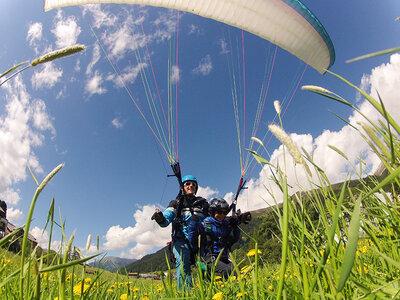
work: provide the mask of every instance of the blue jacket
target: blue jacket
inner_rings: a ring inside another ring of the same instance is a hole
[[[192,245],[192,247],[196,249],[198,245],[198,238],[200,234],[202,242],[201,256],[211,255],[217,257],[223,248],[224,250],[221,256],[222,259],[227,259],[229,250],[232,245],[239,240],[240,235],[240,231],[238,227],[230,225],[229,218],[225,218],[223,221],[219,221],[212,217],[206,217],[203,221],[197,222],[195,220],[191,220],[189,224],[188,233],[188,238]]]
[[[163,213],[166,221],[160,224],[161,227],[166,227],[172,222],[172,240],[175,241],[175,240],[186,241],[188,238],[188,228],[192,215],[191,208],[194,214],[201,222],[208,214],[208,204],[205,198],[199,197],[190,198],[179,196],[176,200],[172,200],[169,204],[167,208]],[[183,201],[181,205],[181,209],[180,216],[178,216],[179,205],[179,201]]]

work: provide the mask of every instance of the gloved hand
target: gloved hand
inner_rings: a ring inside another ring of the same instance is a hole
[[[155,220],[158,224],[162,224],[162,223],[166,222],[166,220],[162,212],[158,209],[156,209],[155,213],[152,215],[151,220]]]
[[[239,217],[235,216],[233,216],[229,218],[228,222],[229,226],[233,228],[234,227],[238,226],[239,224]]]
[[[247,212],[243,213],[239,216],[240,222],[241,223],[248,224],[250,222],[251,218],[251,214],[250,212]]]

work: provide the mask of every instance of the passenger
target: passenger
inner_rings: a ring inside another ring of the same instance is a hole
[[[199,235],[201,238],[199,251],[203,261],[207,264],[209,270],[213,265],[221,251],[223,251],[218,262],[215,266],[216,273],[226,278],[233,272],[233,265],[228,256],[231,249],[232,245],[238,241],[240,236],[239,224],[249,222],[251,218],[250,211],[234,217],[227,217],[229,210],[229,206],[225,199],[219,198],[214,198],[209,203],[209,217],[206,217],[202,222],[193,217],[189,225],[189,239],[194,249],[198,248],[198,239]]]

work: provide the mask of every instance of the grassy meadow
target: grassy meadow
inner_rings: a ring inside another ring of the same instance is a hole
[[[233,260],[236,273],[226,280],[213,273],[210,280],[204,279],[200,270],[195,267],[193,288],[178,292],[171,272],[160,280],[135,279],[99,270],[94,274],[87,274],[85,263],[96,256],[64,255],[78,250],[73,247],[74,236],[62,236],[63,248],[58,252],[43,251],[38,256],[38,250],[28,251],[28,234],[35,205],[47,183],[62,170],[63,165],[58,165],[40,184],[31,171],[37,186],[25,224],[21,253],[17,256],[5,250],[11,236],[7,236],[0,241],[2,247],[0,263],[0,299],[203,299],[391,299],[400,298],[400,212],[399,207],[400,143],[399,139],[400,127],[386,110],[383,99],[375,99],[341,77],[330,73],[348,84],[349,88],[356,89],[375,109],[381,115],[381,121],[374,123],[366,116],[360,126],[354,128],[365,140],[384,166],[384,176],[369,177],[368,181],[362,179],[363,169],[358,170],[360,182],[356,186],[345,183],[334,190],[325,173],[312,159],[312,154],[298,148],[285,132],[283,123],[270,126],[270,131],[285,145],[285,155],[291,155],[297,163],[304,167],[309,180],[316,189],[289,195],[285,165],[275,166],[257,153],[252,153],[261,165],[269,165],[274,172],[275,183],[281,190],[283,198],[275,200],[283,203],[281,209],[276,210],[282,248],[281,263],[272,265],[260,259],[259,241],[254,240],[255,247],[241,260]],[[355,106],[335,93],[323,88],[314,86],[304,86],[305,89],[358,110]],[[50,206],[46,227],[51,233],[54,225],[60,226],[64,234],[64,228],[54,221],[54,197]],[[345,152],[331,144],[332,149],[347,159]],[[318,214],[318,218],[311,218],[309,214],[311,208]],[[279,103],[275,103],[279,115]]]

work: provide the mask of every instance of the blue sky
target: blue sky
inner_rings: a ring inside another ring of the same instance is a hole
[[[0,88],[0,197],[8,203],[8,219],[19,226],[24,223],[35,188],[35,184],[26,167],[27,161],[40,181],[61,162],[66,164],[42,193],[36,207],[31,231],[45,246],[49,231],[42,233],[51,199],[54,195],[57,215],[66,220],[67,235],[76,234],[75,245],[84,248],[88,234],[100,237],[100,249],[111,255],[138,258],[163,246],[169,238],[170,228],[161,230],[149,219],[156,207],[164,208],[176,195],[178,190],[176,179],[167,177],[171,172],[168,162],[118,78],[100,45],[117,64],[134,96],[142,106],[146,99],[134,50],[145,51],[142,23],[161,98],[166,102],[168,91],[168,76],[178,75],[178,136],[179,158],[183,174],[193,174],[198,178],[200,186],[199,194],[209,199],[215,196],[231,199],[240,179],[240,161],[232,101],[231,77],[228,68],[227,57],[241,60],[241,31],[223,24],[186,13],[179,13],[179,73],[168,74],[168,60],[176,42],[176,11],[141,6],[139,19],[136,5],[100,5],[59,9],[45,13],[39,1],[2,1],[0,5],[0,63],[2,72],[20,61],[31,60],[49,51],[78,43],[88,48],[82,53],[29,69]],[[330,69],[373,94],[378,90],[395,119],[399,120],[399,105],[395,89],[400,83],[400,58],[397,54],[378,57],[348,64],[346,60],[360,55],[398,46],[400,3],[394,0],[318,1],[303,1],[324,25],[335,46],[336,62]],[[344,151],[355,166],[360,154],[371,171],[378,166],[377,160],[349,127],[328,111],[333,111],[355,124],[361,118],[340,105],[298,88],[283,119],[285,129],[298,144],[314,154],[316,162],[324,168],[332,182],[341,181],[352,168],[327,146],[332,144]],[[279,48],[272,78],[257,137],[261,138],[275,118],[274,100],[288,103],[293,87],[311,84],[321,86],[336,92],[368,113],[374,114],[356,92],[331,75],[321,75],[309,67],[299,83],[305,64]],[[275,48],[263,39],[244,32],[246,78],[246,146],[249,141],[266,62],[271,59]],[[265,191],[264,184],[279,194],[268,180],[268,171],[256,165],[250,175],[248,187],[239,198],[239,206],[244,210],[265,207],[273,201]],[[292,192],[297,191],[296,179],[306,186],[304,170],[289,167],[288,173],[293,186]],[[282,161],[282,149],[273,137],[267,147],[273,161]],[[151,68],[144,54],[145,64],[142,68],[151,75]],[[59,236],[53,239],[53,247],[58,247]],[[150,93],[158,93],[153,81]],[[91,253],[96,250],[92,241]]]

